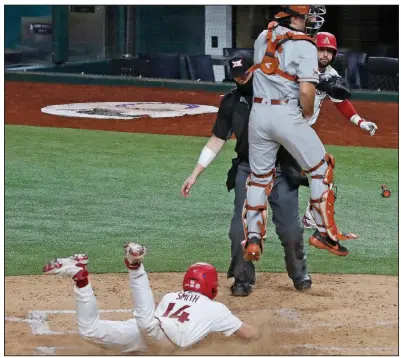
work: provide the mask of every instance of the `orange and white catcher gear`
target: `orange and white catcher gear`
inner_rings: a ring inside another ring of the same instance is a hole
[[[315,166],[304,172],[310,174],[311,180],[311,190],[312,196],[310,200],[310,207],[317,229],[309,240],[310,245],[314,246],[320,249],[324,249],[338,256],[347,256],[349,252],[339,241],[352,239],[356,239],[357,235],[350,233],[342,233],[337,227],[334,217],[335,212],[334,210],[335,194],[333,189],[334,181],[334,173],[335,161],[333,156],[327,153],[323,159]],[[267,199],[272,189],[275,175],[275,171],[273,170],[264,175],[255,175],[253,172],[248,179],[247,184],[247,191],[251,185],[254,187],[252,193],[244,203],[243,218],[245,239],[243,243],[244,251],[244,256],[246,260],[258,260],[263,252],[263,242],[265,238],[267,215]],[[248,222],[256,222],[256,227],[248,227]],[[258,220],[248,220],[251,215],[257,216]]]
[[[333,189],[334,181],[334,173],[335,161],[332,155],[327,153],[318,165],[304,172],[310,174],[311,178],[311,188],[312,196],[310,200],[310,204],[317,228],[315,232],[309,240],[310,245],[314,246],[321,249],[325,249],[338,256],[348,256],[348,250],[337,241],[342,240],[356,239],[357,235],[350,233],[342,233],[337,227],[334,217],[335,212],[334,208],[334,204],[336,197]],[[320,192],[321,196],[314,196],[316,191]]]
[[[263,252],[264,242],[266,238],[266,226],[268,214],[267,201],[272,190],[275,176],[275,169],[264,175],[259,175],[252,173],[248,177],[246,185],[248,191],[250,186],[256,187],[254,189],[258,194],[251,197],[252,202],[245,199],[243,211],[243,220],[245,239],[242,244],[244,248],[244,258],[248,261],[258,260]],[[260,218],[257,221],[257,227],[249,230],[247,222],[247,215],[256,215]],[[253,239],[248,237],[252,234],[256,235]],[[253,175],[254,180],[251,179]],[[260,205],[261,202],[265,204]]]

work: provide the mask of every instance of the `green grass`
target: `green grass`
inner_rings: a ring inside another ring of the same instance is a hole
[[[230,243],[227,235],[233,209],[233,192],[227,193],[225,186],[226,173],[230,166],[234,143],[228,143],[222,153],[199,179],[188,199],[181,197],[180,188],[183,181],[190,173],[205,142],[206,138],[15,126],[5,126],[6,163],[5,182],[5,271],[7,275],[38,274],[46,260],[83,251],[90,254],[92,272],[123,272],[124,268],[122,261],[122,244],[129,240],[142,242],[149,250],[146,266],[149,271],[183,271],[193,261],[207,261],[215,264],[220,271],[226,272],[230,257]],[[352,253],[346,258],[337,257],[326,252],[307,246],[309,268],[311,272],[397,274],[398,252],[398,163],[397,150],[350,147],[327,146],[328,151],[336,157],[336,183],[339,189],[336,204],[336,217],[341,230],[357,232],[361,238],[346,245]],[[259,271],[284,271],[283,252],[270,221],[264,257],[257,265]],[[385,199],[380,196],[380,185],[384,181],[392,191],[392,198]],[[307,187],[300,190],[300,208],[304,211],[309,193]],[[305,232],[306,240],[312,231]]]

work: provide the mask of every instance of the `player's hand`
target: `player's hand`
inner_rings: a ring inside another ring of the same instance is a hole
[[[181,193],[184,197],[188,197],[190,194],[190,190],[192,186],[196,183],[196,177],[192,175],[190,175],[184,182],[181,188]]]
[[[369,132],[371,136],[373,136],[378,128],[376,124],[372,122],[364,121],[362,123],[361,121],[360,128],[362,129]]]

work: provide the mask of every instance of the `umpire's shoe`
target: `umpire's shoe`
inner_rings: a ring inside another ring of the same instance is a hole
[[[323,234],[316,230],[313,235],[309,238],[309,244],[319,249],[322,249],[327,250],[332,253],[338,256],[347,256],[349,253],[348,249],[340,244],[339,242],[336,242],[331,239],[328,234]]]
[[[230,288],[230,289],[232,296],[236,296],[243,297],[250,295],[252,292],[252,285],[248,283],[244,283],[234,282],[234,283]]]
[[[312,288],[312,280],[309,274],[308,274],[304,276],[302,280],[296,281],[294,279],[293,283],[296,290],[301,291],[306,291]]]

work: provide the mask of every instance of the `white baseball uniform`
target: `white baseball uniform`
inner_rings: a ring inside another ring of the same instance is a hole
[[[314,105],[314,112],[312,117],[308,120],[308,124],[311,126],[316,122],[319,116],[321,107],[325,98],[328,97],[333,102],[338,103],[343,101],[341,100],[330,97],[327,93],[316,90],[316,93]],[[334,76],[339,76],[338,72],[333,68],[329,65],[328,65],[323,73],[328,74]],[[313,213],[310,207],[310,201],[308,201],[306,209],[306,213],[312,217],[313,219]],[[320,74],[323,72],[319,72]]]
[[[76,300],[77,320],[80,335],[89,342],[106,348],[117,349],[121,352],[147,351],[147,342],[156,341],[158,346],[163,347],[169,350],[179,347],[183,348],[191,346],[205,337],[211,332],[220,332],[229,336],[238,330],[243,322],[233,314],[224,304],[214,301],[203,295],[195,292],[183,291],[166,294],[155,310],[154,298],[144,266],[142,264],[139,269],[130,271],[129,276],[134,304],[134,318],[124,321],[112,321],[100,320],[95,296],[90,284],[83,288],[74,287]]]

